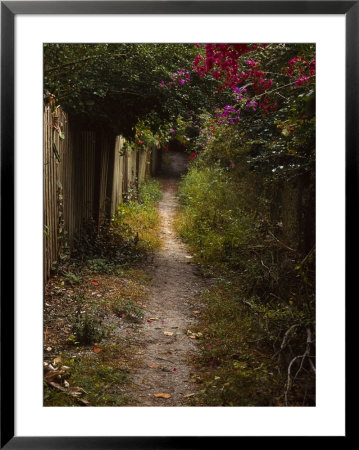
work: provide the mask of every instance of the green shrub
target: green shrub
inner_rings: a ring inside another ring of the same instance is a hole
[[[74,337],[73,341],[83,345],[87,345],[99,342],[106,336],[107,332],[102,325],[101,321],[92,318],[86,313],[83,317],[81,314],[77,314],[75,318],[72,326],[72,330]]]
[[[154,205],[158,203],[162,196],[162,192],[160,188],[160,184],[158,180],[150,178],[144,183],[140,185],[139,190],[139,199],[140,203],[148,204],[150,205]]]
[[[200,168],[193,167],[182,181],[180,187],[179,195],[182,208],[180,217],[177,221],[177,228],[182,238],[191,245],[195,252],[204,263],[228,263],[235,265],[240,263],[239,245],[246,245],[255,239],[252,230],[252,222],[253,214],[245,209],[242,199],[243,194],[239,190],[226,171],[218,166]]]
[[[126,202],[119,205],[117,214],[113,219],[113,226],[115,233],[133,243],[139,252],[145,253],[154,249],[160,245],[160,240],[158,236],[159,214],[156,206],[162,195],[158,180],[150,179],[140,186],[139,193],[139,200]]]
[[[279,241],[280,229],[271,221],[269,210],[271,205],[269,200],[251,178],[241,181],[218,163],[208,167],[198,164],[192,167],[182,180],[179,193],[181,206],[176,222],[176,227],[181,236],[190,246],[201,264],[220,281],[204,298],[207,305],[198,329],[204,336],[205,343],[200,361],[203,371],[202,403],[208,405],[315,405],[315,379],[313,365],[315,354],[315,248],[305,255]],[[309,353],[303,358],[306,353],[308,335],[312,338]],[[290,371],[289,389],[287,384],[289,367]]]

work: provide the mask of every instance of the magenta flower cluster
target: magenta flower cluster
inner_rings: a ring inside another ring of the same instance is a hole
[[[159,84],[162,88],[163,87],[168,90],[169,89],[173,88],[175,86],[182,86],[187,83],[190,83],[190,72],[186,71],[185,69],[181,69],[175,73],[170,75],[171,81],[167,83],[166,82],[162,80]]]

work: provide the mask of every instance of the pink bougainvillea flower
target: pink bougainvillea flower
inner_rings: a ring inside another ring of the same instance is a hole
[[[172,127],[170,130],[170,133],[175,133],[175,131]]]
[[[212,348],[211,344],[207,344],[207,348],[210,349]]]
[[[152,323],[152,320],[148,319],[147,321],[148,323]]]
[[[173,371],[177,371],[177,368],[174,368]]]
[[[125,330],[127,334],[130,334],[130,331],[127,329]]]
[[[217,360],[215,359],[213,359],[210,364],[212,367],[216,366],[217,362]]]
[[[296,80],[296,86],[299,86],[303,84],[308,81],[308,77],[303,75],[303,76]]]
[[[164,149],[167,153],[169,149],[168,146],[165,146]]]
[[[162,318],[161,323],[163,324],[165,322]]]
[[[232,170],[235,166],[235,164],[233,162],[231,165]]]
[[[191,161],[196,158],[197,154],[194,152],[193,152],[188,159],[188,161]]]

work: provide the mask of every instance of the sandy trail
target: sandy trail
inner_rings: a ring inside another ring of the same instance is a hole
[[[178,174],[185,170],[185,155],[178,153],[170,154],[171,158],[170,166],[166,172],[166,178],[161,179],[163,197],[159,204],[159,210],[161,218],[161,225],[160,232],[163,243],[162,247],[156,252],[149,271],[152,277],[152,286],[150,295],[147,301],[145,322],[139,329],[141,365],[133,374],[133,381],[132,394],[135,399],[135,406],[180,406],[188,404],[191,398],[185,395],[195,393],[196,386],[191,379],[191,371],[190,360],[196,352],[196,341],[188,336],[187,332],[196,320],[195,306],[192,299],[195,294],[203,288],[203,280],[196,272],[196,266],[192,263],[190,254],[173,229],[173,221],[177,206]],[[157,393],[167,393],[172,396],[167,399],[153,397]]]

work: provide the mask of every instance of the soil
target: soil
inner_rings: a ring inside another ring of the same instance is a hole
[[[152,284],[149,296],[146,302],[146,314],[144,324],[139,326],[137,332],[139,348],[138,355],[141,359],[141,365],[132,372],[133,384],[131,388],[131,395],[136,406],[183,406],[189,404],[197,389],[192,377],[191,360],[198,350],[195,337],[191,331],[191,327],[195,324],[199,306],[196,303],[195,296],[204,286],[204,280],[200,276],[189,252],[184,243],[177,237],[173,227],[173,222],[178,204],[177,192],[179,179],[179,175],[186,169],[186,158],[184,154],[178,153],[171,153],[166,168],[166,175],[160,178],[163,194],[159,207],[161,221],[160,234],[164,245],[155,253],[152,265],[145,270],[152,276]],[[154,397],[158,393],[170,394],[170,398]]]

